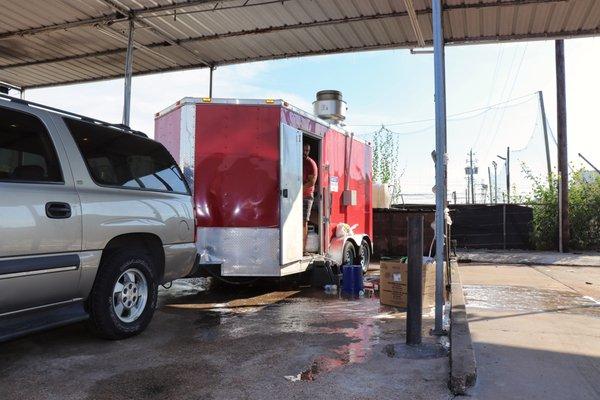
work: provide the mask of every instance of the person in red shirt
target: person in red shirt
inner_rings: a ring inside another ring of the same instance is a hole
[[[304,252],[306,248],[308,229],[308,223],[310,216],[314,199],[314,190],[318,174],[318,169],[315,161],[309,157],[310,151],[310,144],[304,144],[303,149],[303,221],[304,227],[303,246]]]

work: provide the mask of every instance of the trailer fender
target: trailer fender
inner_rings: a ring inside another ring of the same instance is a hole
[[[338,265],[342,265],[343,255],[343,248],[347,241],[350,241],[354,246],[357,253],[358,253],[359,247],[363,240],[367,240],[368,243],[371,244],[370,238],[365,234],[355,234],[342,237],[335,237],[331,239],[330,244],[329,250],[327,255],[332,261]]]

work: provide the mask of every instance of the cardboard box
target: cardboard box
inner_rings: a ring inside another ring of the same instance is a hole
[[[386,305],[403,308],[407,308],[407,299],[408,289],[407,285],[408,271],[408,265],[398,260],[382,260],[380,263],[380,303]],[[423,280],[423,308],[435,307],[435,263],[428,262],[423,264],[423,272],[422,276]]]

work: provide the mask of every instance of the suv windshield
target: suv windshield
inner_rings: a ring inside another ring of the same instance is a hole
[[[83,156],[91,176],[98,185],[144,190],[164,191],[189,194],[189,190],[180,170],[169,152],[158,142],[129,133],[87,122],[68,118],[63,118],[72,134]]]

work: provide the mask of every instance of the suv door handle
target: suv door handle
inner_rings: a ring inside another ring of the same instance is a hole
[[[60,202],[47,202],[45,208],[46,214],[48,218],[57,219],[65,219],[71,217],[71,208],[68,203]]]

